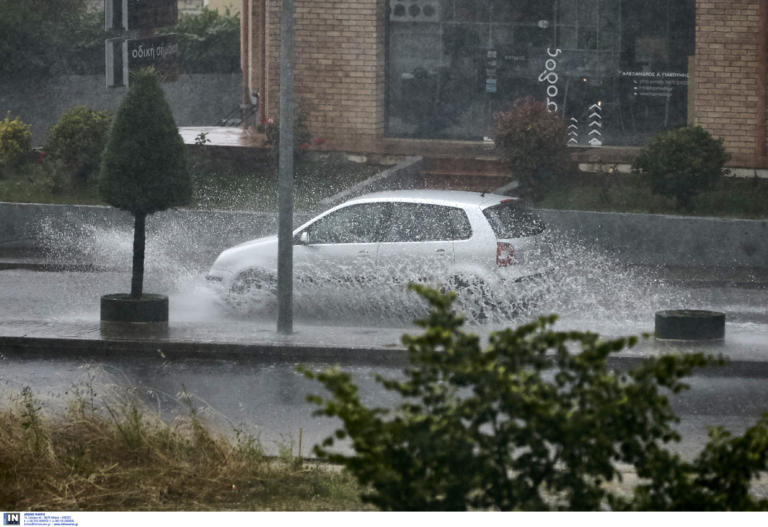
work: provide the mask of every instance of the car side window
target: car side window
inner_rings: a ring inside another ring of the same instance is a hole
[[[472,230],[471,225],[464,209],[452,208],[447,208],[451,229],[452,240],[465,240],[471,238],[472,234]]]
[[[413,242],[468,239],[471,235],[471,227],[464,211],[459,208],[428,204],[408,203],[393,203],[390,227],[383,237],[383,242]]]
[[[354,205],[340,209],[331,213],[312,224],[306,230],[310,244],[374,243],[378,241],[380,228],[387,211],[388,203],[366,203]]]

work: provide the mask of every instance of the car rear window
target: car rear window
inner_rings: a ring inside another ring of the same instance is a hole
[[[502,239],[527,237],[536,235],[542,233],[545,229],[545,224],[538,214],[534,211],[523,208],[512,202],[504,203],[484,209],[483,213],[491,226],[497,238]]]

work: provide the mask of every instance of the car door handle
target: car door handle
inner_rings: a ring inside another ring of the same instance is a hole
[[[369,252],[366,250],[361,250],[357,253],[360,255],[367,255]]]
[[[436,253],[444,253],[446,252],[445,249],[436,249]]]

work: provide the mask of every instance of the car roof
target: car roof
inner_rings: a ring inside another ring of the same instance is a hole
[[[345,203],[344,205],[359,202],[385,201],[412,202],[464,207],[473,206],[484,208],[498,204],[504,201],[519,201],[519,198],[496,194],[465,191],[422,189],[418,190],[399,190],[376,192],[360,196]]]

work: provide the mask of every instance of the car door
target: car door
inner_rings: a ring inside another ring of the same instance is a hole
[[[432,281],[443,277],[454,262],[453,233],[453,211],[462,211],[453,207],[432,204],[397,202],[392,204],[389,224],[382,235],[378,253],[379,265],[382,275],[396,282],[407,283],[411,281]]]
[[[389,203],[372,202],[352,205],[338,209],[317,219],[296,235],[294,242],[294,267],[297,280],[307,283],[362,282],[376,276],[375,268],[380,231],[388,215]]]

